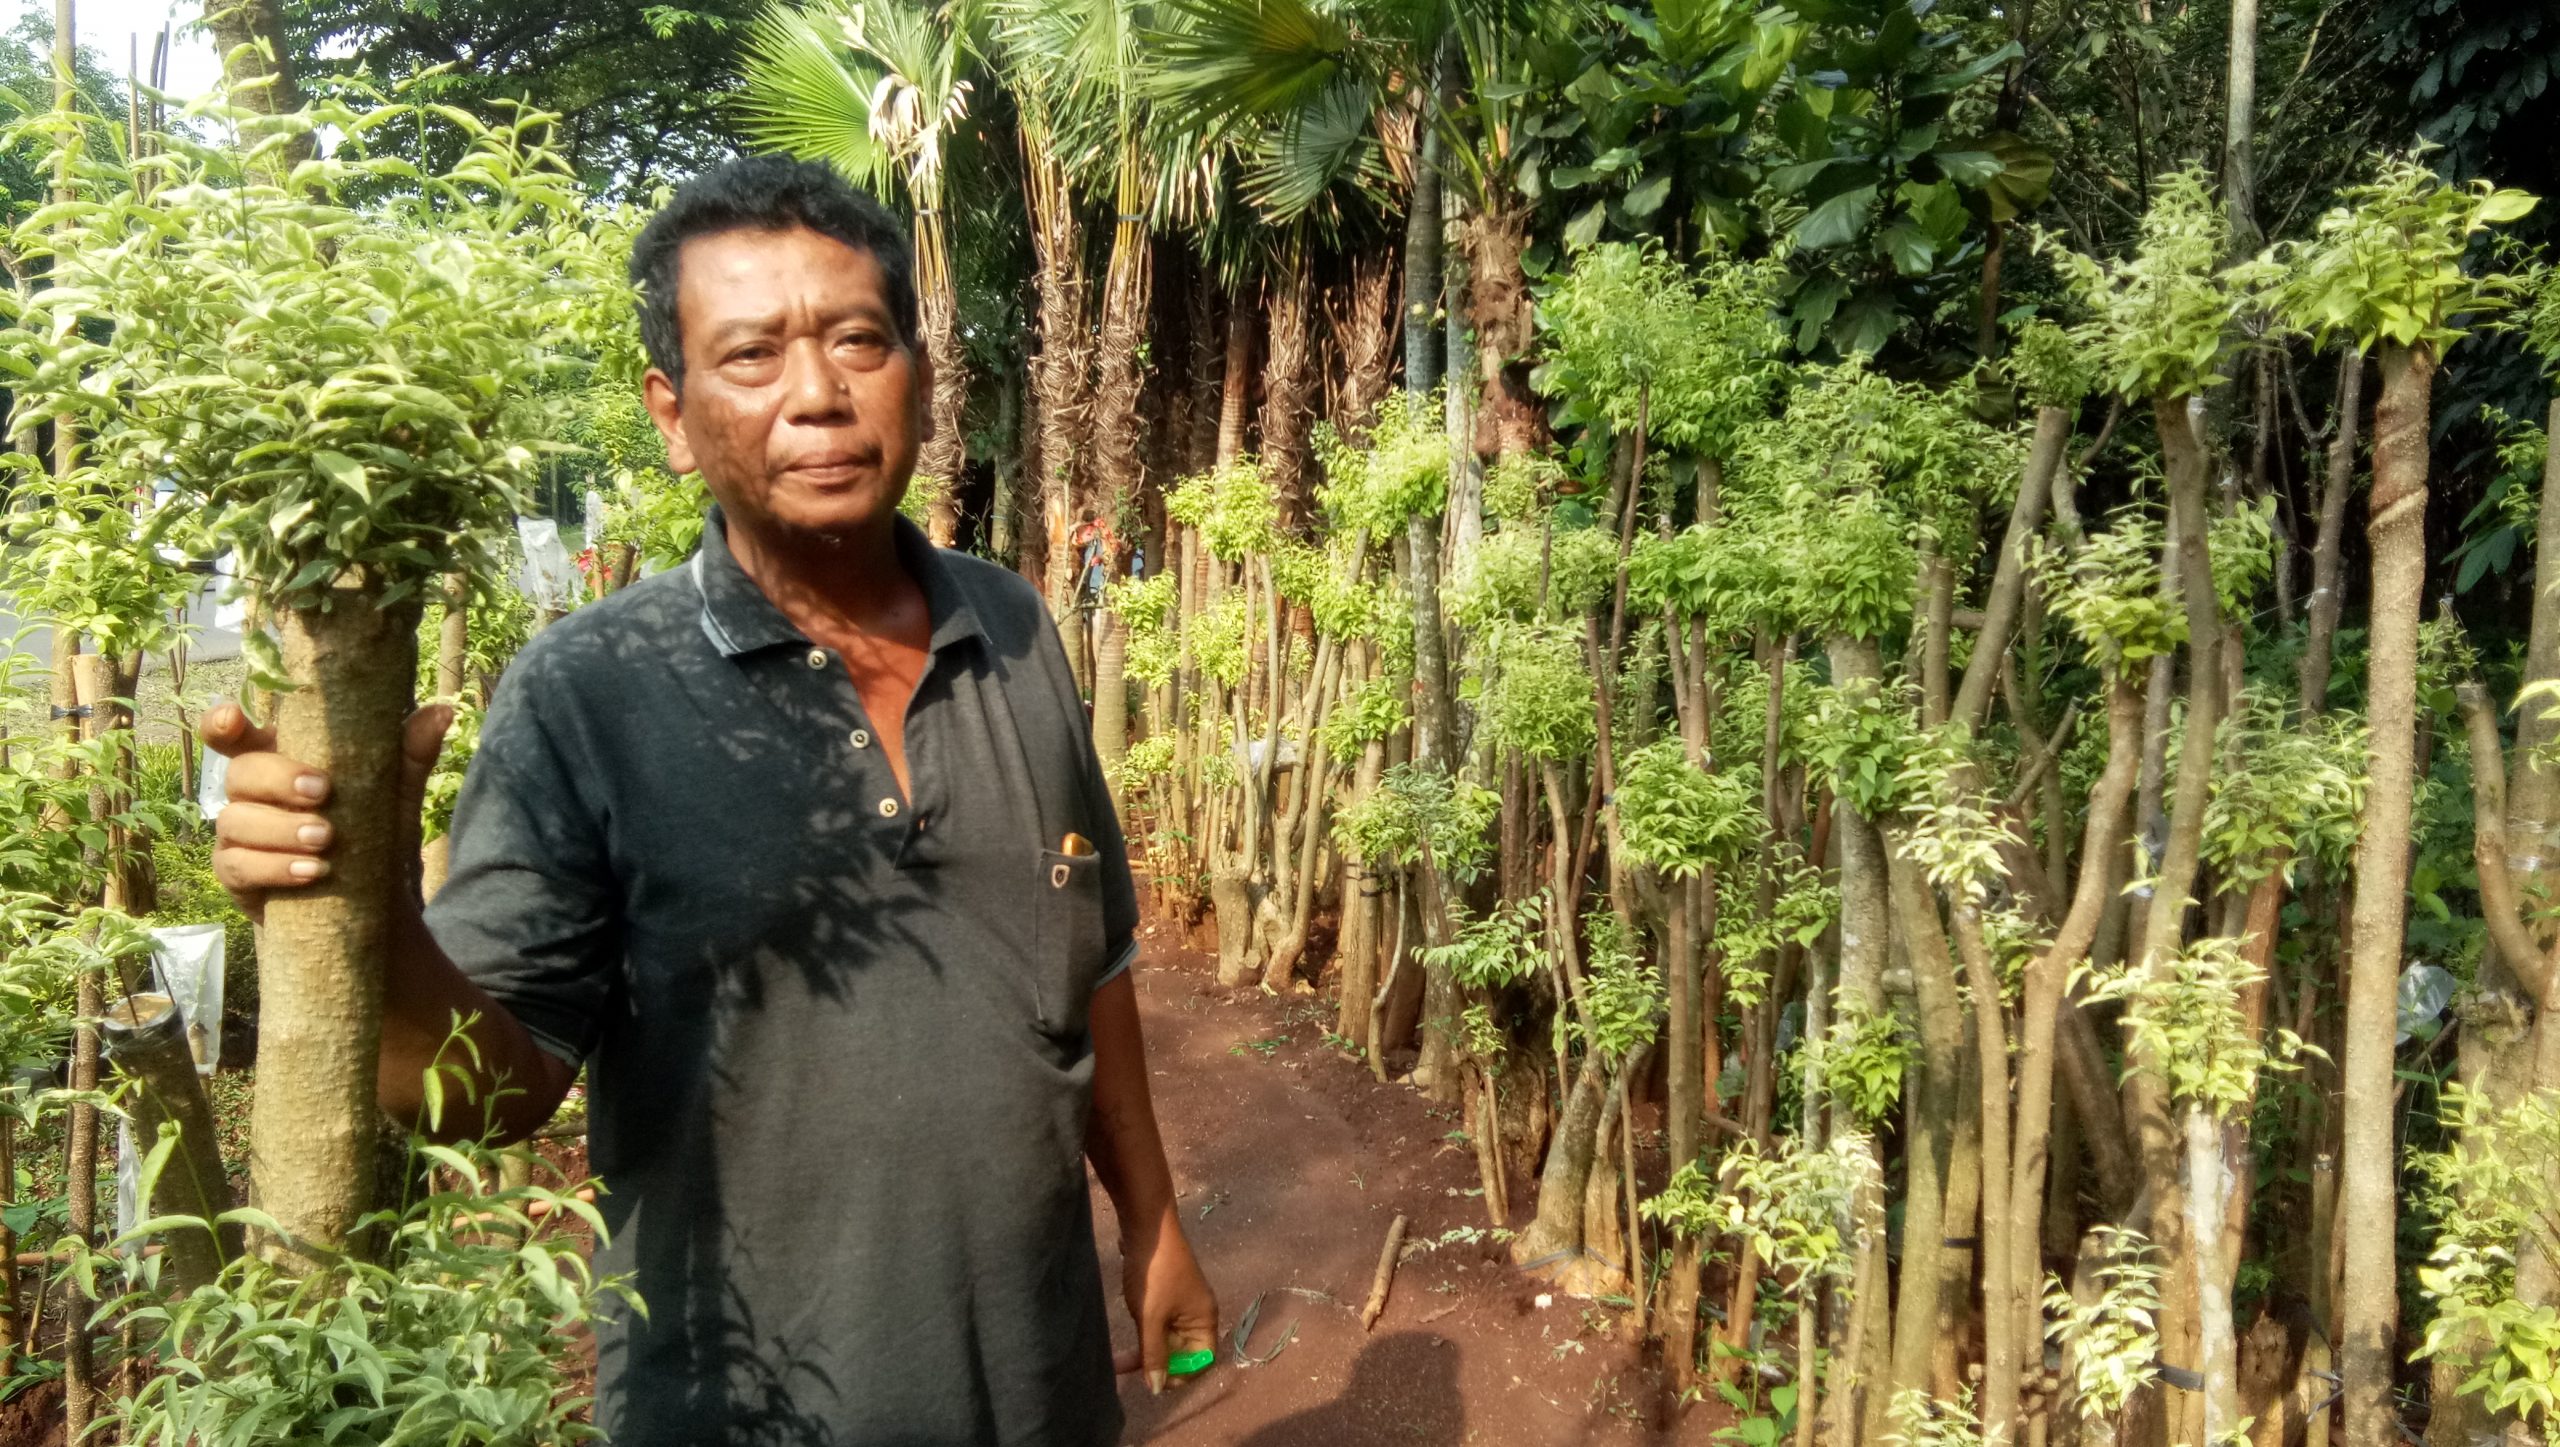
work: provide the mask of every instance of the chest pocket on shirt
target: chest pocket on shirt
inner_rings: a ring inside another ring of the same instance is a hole
[[[1103,965],[1104,938],[1101,860],[1097,854],[1069,855],[1045,849],[1039,851],[1035,942],[1029,962],[1041,1029],[1056,1036],[1080,1035],[1087,1027],[1091,991]]]

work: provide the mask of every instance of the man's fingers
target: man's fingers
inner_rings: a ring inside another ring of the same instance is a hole
[[[1167,1383],[1168,1350],[1166,1336],[1166,1324],[1160,1311],[1151,1310],[1139,1317],[1140,1354],[1147,1383],[1151,1393],[1161,1394]]]
[[[217,838],[222,846],[260,852],[315,855],[325,851],[334,838],[330,822],[320,814],[282,809],[262,803],[235,800],[222,811],[217,820]]]
[[[226,700],[208,709],[199,721],[199,737],[207,747],[227,758],[238,758],[241,754],[272,751],[276,745],[273,729],[253,727],[242,708],[236,702]]]
[[[431,702],[413,711],[404,724],[402,744],[404,799],[423,800],[425,785],[439,757],[454,717],[452,705]]]
[[[216,880],[236,896],[244,897],[280,889],[292,889],[312,883],[328,874],[328,861],[305,855],[227,846],[214,851],[213,867]]]
[[[225,778],[225,788],[230,801],[262,803],[284,810],[309,810],[324,804],[330,795],[329,780],[324,773],[270,750],[234,754]]]

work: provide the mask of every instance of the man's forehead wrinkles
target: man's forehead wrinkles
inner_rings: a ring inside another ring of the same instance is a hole
[[[872,298],[857,295],[833,297],[793,297],[751,310],[724,308],[722,313],[707,320],[706,332],[713,335],[773,333],[796,325],[822,328],[856,320],[886,323],[887,309]]]

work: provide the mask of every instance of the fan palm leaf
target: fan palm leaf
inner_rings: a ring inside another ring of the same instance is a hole
[[[820,27],[819,19],[792,7],[775,3],[751,24],[743,67],[743,90],[737,105],[743,131],[757,145],[827,162],[858,183],[878,189],[895,174],[895,159],[874,135],[872,98],[882,79],[882,73],[850,54]]]

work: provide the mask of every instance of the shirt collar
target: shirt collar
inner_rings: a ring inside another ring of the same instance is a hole
[[[785,644],[806,646],[810,641],[744,572],[727,543],[725,517],[716,505],[709,512],[698,549],[687,566],[701,596],[701,631],[724,656],[735,657]],[[984,637],[964,585],[942,554],[918,528],[902,516],[894,521],[894,541],[898,557],[925,594],[931,626],[929,647],[936,652],[965,639]]]

